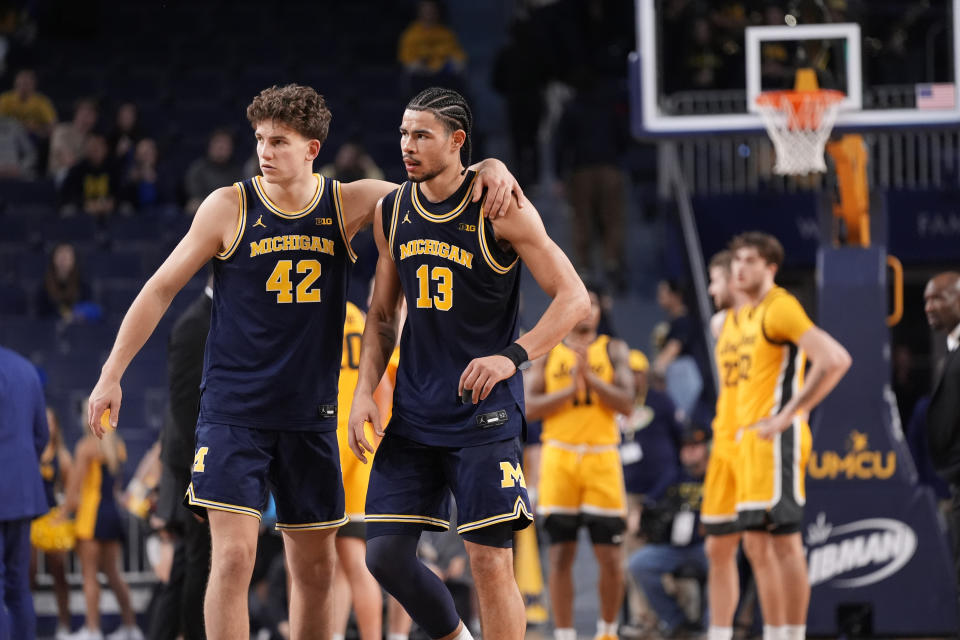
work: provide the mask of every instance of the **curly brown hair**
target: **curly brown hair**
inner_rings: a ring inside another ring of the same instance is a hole
[[[249,105],[246,112],[248,120],[254,128],[260,123],[266,120],[276,120],[296,131],[308,139],[316,139],[323,144],[327,136],[332,115],[323,97],[310,87],[293,84],[289,84],[281,87],[275,85],[260,92]]]

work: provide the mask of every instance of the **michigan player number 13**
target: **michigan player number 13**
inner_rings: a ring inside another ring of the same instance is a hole
[[[321,274],[321,264],[316,259],[304,259],[296,262],[295,270],[297,274],[305,274],[296,285],[296,303],[321,302],[320,288],[311,288]],[[293,286],[290,273],[294,270],[294,264],[292,260],[279,260],[266,283],[266,291],[277,293],[277,303],[294,303]]]
[[[417,269],[416,274],[419,286],[418,297],[416,301],[418,308],[435,308],[441,311],[449,311],[452,307],[452,292],[453,288],[452,277],[452,271],[446,267],[434,266],[431,271],[428,265],[424,264]],[[430,292],[430,281],[436,282],[437,293],[431,297]]]

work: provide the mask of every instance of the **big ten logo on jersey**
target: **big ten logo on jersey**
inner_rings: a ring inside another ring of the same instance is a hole
[[[523,488],[527,487],[520,463],[514,464],[508,461],[501,461],[499,465],[502,475],[501,484],[501,488],[510,488],[514,487],[518,484]]]
[[[359,370],[359,362],[362,340],[362,334],[357,332],[344,333],[343,352],[341,362],[341,369],[346,369]]]
[[[811,479],[836,479],[841,476],[847,479],[889,479],[896,471],[896,453],[892,451],[869,450],[868,433],[852,430],[846,443],[847,451],[843,453],[828,450],[820,452],[811,452],[808,469]]]
[[[319,226],[329,226],[333,224],[333,218],[329,217],[319,217],[315,219],[315,224]]]
[[[209,448],[205,446],[198,448],[195,454],[193,465],[193,472],[198,473],[203,473],[205,470],[205,464],[204,460],[208,453]]]
[[[461,223],[457,226],[460,231],[475,232],[477,231],[477,227],[475,224]]]

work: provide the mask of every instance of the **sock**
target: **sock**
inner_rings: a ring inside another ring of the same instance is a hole
[[[577,636],[575,628],[554,628],[554,640],[577,640]]]
[[[461,629],[459,633],[452,640],[474,640],[472,634],[471,634],[467,625],[465,622],[461,622]]]
[[[708,629],[707,636],[707,640],[732,640],[733,634],[733,627],[720,627],[711,625]]]
[[[805,625],[786,625],[783,627],[784,633],[782,637],[785,640],[805,640]]]
[[[402,633],[388,633],[387,640],[409,640],[409,635]]]
[[[455,631],[461,623],[450,592],[442,581],[419,560],[416,554],[419,535],[382,535],[367,540],[366,564],[369,570],[381,585],[404,607],[418,626],[432,638],[441,638]],[[456,640],[470,640],[469,632],[463,624],[463,631],[467,635],[458,635]]]
[[[614,622],[608,623],[601,619],[599,619],[597,623],[597,636],[612,636],[616,637],[618,634],[618,623]]]
[[[345,638],[344,634],[340,633],[333,633],[331,637],[331,640],[345,640]]]
[[[781,625],[777,626],[769,625],[764,625],[763,630],[763,640],[784,640],[785,627]]]

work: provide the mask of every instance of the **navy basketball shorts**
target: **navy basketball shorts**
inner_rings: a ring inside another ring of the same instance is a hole
[[[202,516],[206,516],[205,510],[211,509],[248,515],[260,519],[268,501],[268,492],[272,492],[276,503],[277,529],[289,531],[325,529],[339,527],[347,522],[336,431],[281,431],[247,428],[208,422],[201,419],[196,432],[196,451],[190,484],[184,501],[187,506]]]
[[[451,492],[457,504],[458,533],[467,534],[494,525],[510,522],[514,530],[524,529],[534,520],[520,463],[520,445],[517,438],[468,447],[452,448],[424,445],[398,435],[392,435],[388,429],[374,457],[366,501],[365,518],[368,539],[383,535],[410,534],[418,535],[423,530],[443,531],[449,529]]]

